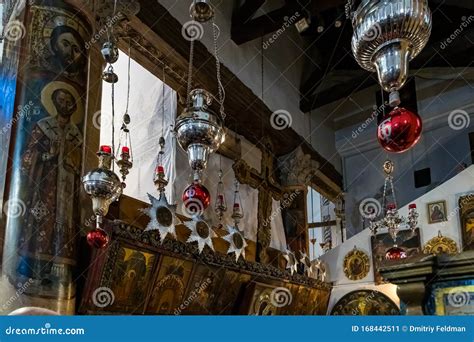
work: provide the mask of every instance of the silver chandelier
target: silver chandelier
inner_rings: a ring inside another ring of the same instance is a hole
[[[390,93],[390,105],[397,106],[400,102],[398,90],[402,88],[406,81],[408,73],[408,63],[419,54],[426,44],[430,36],[432,24],[431,12],[427,0],[363,0],[352,15],[352,20],[354,31],[352,39],[352,50],[356,60],[362,68],[372,72],[377,71],[379,82],[384,90]]]

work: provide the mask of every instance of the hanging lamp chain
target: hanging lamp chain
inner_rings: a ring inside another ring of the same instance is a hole
[[[213,30],[213,35],[214,53],[216,65],[216,74],[218,93],[218,98],[220,106],[220,113],[223,120],[225,119],[226,115],[224,109],[225,94],[225,90],[222,84],[221,76],[220,61],[218,47],[219,28],[215,22],[214,16],[213,16],[211,22]]]
[[[193,71],[194,51],[194,40],[193,38],[190,42],[190,50],[189,59],[188,72],[187,91],[187,101],[186,106],[190,105],[191,96],[192,84]]]

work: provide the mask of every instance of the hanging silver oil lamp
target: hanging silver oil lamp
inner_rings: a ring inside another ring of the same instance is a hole
[[[114,71],[113,64],[118,61],[119,55],[119,51],[113,39],[105,42],[101,48],[101,52],[104,59],[109,65],[102,74],[102,78],[105,82],[110,83],[114,83],[118,82],[118,75]]]
[[[213,18],[214,14],[214,10],[212,6],[208,0],[193,0],[189,10],[191,18],[192,18],[196,21],[201,22],[206,22]]]
[[[352,39],[352,50],[355,58],[361,67],[372,72],[377,72],[379,83],[385,91],[390,93],[390,105],[395,108],[400,102],[399,90],[403,87],[407,79],[409,61],[417,56],[427,43],[431,33],[432,21],[431,14],[427,0],[382,0],[378,1],[362,0],[357,9],[351,14],[354,31]],[[351,8],[353,2],[349,2]]]
[[[119,198],[123,192],[122,184],[118,176],[111,170],[112,162],[114,157],[110,146],[101,146],[97,155],[99,159],[99,163],[98,167],[88,172],[82,179],[83,185],[86,193],[91,197],[94,215],[96,216],[96,229],[88,234],[88,242],[89,240],[89,236],[102,236],[104,244],[99,246],[95,242],[93,245],[100,248],[105,247],[108,240],[106,234],[101,226],[103,217],[107,215],[110,204]]]
[[[190,92],[190,102],[188,106],[180,116],[176,119],[175,130],[177,140],[182,149],[187,152],[190,166],[195,171],[200,172],[206,168],[208,161],[209,155],[217,150],[225,140],[225,132],[221,116],[216,113],[211,109],[212,99],[212,95],[204,89],[196,89]]]

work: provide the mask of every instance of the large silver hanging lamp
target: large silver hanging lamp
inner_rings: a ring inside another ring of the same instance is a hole
[[[352,50],[355,58],[361,67],[372,72],[377,71],[379,82],[385,91],[390,93],[390,106],[397,106],[400,102],[398,91],[403,87],[407,78],[409,61],[416,57],[425,46],[430,36],[432,24],[431,12],[427,0],[362,0],[357,9],[351,14],[354,31],[352,39]],[[352,8],[353,1],[349,1],[349,8]]]

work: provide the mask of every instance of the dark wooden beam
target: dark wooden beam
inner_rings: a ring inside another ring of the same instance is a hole
[[[232,17],[232,25],[239,25],[244,24],[252,18],[252,17],[256,12],[265,2],[265,0],[246,0],[242,6],[234,11]]]
[[[246,22],[246,23],[232,21],[231,33],[231,37],[234,42],[239,45],[276,31],[281,28],[284,23],[286,18],[293,16],[299,8],[296,2],[289,5],[285,5],[279,9],[273,11]]]

